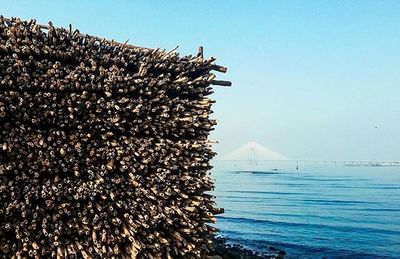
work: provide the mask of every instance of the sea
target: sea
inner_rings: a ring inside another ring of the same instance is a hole
[[[286,258],[400,258],[400,167],[392,166],[346,166],[298,165],[295,161],[277,164],[265,162],[247,166],[244,162],[221,162],[215,161],[212,176],[215,180],[215,192],[217,206],[225,209],[224,213],[217,216],[218,235],[226,238],[228,243],[235,244],[266,254],[271,247],[283,250],[287,253]]]

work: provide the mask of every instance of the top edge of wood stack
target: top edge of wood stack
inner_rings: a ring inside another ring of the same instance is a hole
[[[6,18],[1,15],[0,20],[1,23],[7,23],[16,24],[25,22],[29,25],[37,26],[38,29],[50,31],[65,31],[69,33],[73,37],[80,37],[99,45],[106,44],[124,49],[129,49],[134,50],[145,51],[157,56],[162,59],[167,59],[174,56],[178,57],[178,55],[175,51],[178,47],[168,51],[158,48],[150,48],[128,44],[128,39],[125,43],[121,43],[113,40],[106,40],[108,39],[81,33],[78,29],[73,30],[71,23],[68,30],[64,29],[66,28],[52,26],[54,25],[50,21],[48,25],[38,24],[35,19],[31,19],[27,21],[14,17],[10,18]],[[203,58],[203,48],[201,45],[198,52],[199,53],[195,56],[190,55],[179,58],[182,60],[186,60],[190,62],[208,63],[211,64],[210,69],[211,70],[223,73],[227,73],[227,68],[223,66],[213,63],[216,59],[215,57],[211,57],[206,59]],[[212,85],[227,86],[231,86],[233,84],[229,81],[223,80],[211,80],[210,83]]]

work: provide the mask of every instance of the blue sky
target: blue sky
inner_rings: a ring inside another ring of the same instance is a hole
[[[218,74],[220,79],[232,80],[233,84],[231,88],[216,87],[214,97],[217,101],[213,116],[220,121],[211,138],[221,142],[214,147],[222,155],[248,141],[256,141],[293,159],[364,160],[400,160],[400,1],[187,1],[71,1],[0,1],[0,13],[8,17],[35,18],[41,23],[47,23],[50,19],[57,26],[67,27],[70,23],[81,32],[113,39],[123,42],[128,39],[131,44],[143,46],[171,49],[179,45],[178,53],[185,54],[195,54],[198,46],[203,45],[207,56],[218,57],[217,63],[229,67],[228,74]]]

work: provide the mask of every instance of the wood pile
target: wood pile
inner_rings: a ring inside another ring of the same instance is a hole
[[[212,247],[212,237],[216,229],[210,225],[222,210],[214,207],[214,197],[206,192],[213,190],[213,183],[209,176],[210,160],[214,156],[208,136],[217,121],[210,119],[212,100],[206,97],[212,93],[211,85],[231,85],[226,81],[217,81],[212,71],[226,72],[225,68],[214,64],[215,58],[204,59],[201,48],[198,55],[180,57],[176,53],[137,47],[82,34],[78,30],[55,28],[50,22],[48,26],[38,25],[35,20],[25,21],[15,18],[7,19],[0,16],[0,258],[202,258]]]

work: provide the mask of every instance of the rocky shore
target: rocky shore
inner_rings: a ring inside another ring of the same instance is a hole
[[[266,247],[265,252],[260,253],[244,247],[240,245],[236,244],[229,244],[226,239],[221,237],[217,237],[214,241],[214,251],[211,257],[210,255],[208,259],[281,259],[285,258],[286,252],[282,250],[277,249],[272,246]]]

